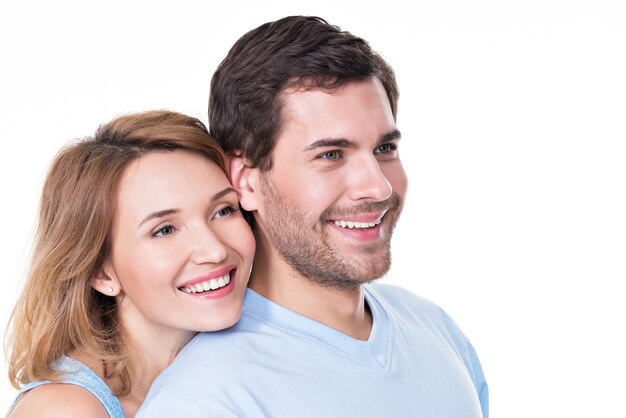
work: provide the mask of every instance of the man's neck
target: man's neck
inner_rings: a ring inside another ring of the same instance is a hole
[[[297,313],[324,324],[341,332],[353,338],[364,341],[368,339],[372,328],[372,317],[365,301],[362,286],[352,289],[340,289],[322,286],[302,276],[286,263],[275,253],[269,254],[265,251],[258,250],[249,284],[250,288],[264,297]]]

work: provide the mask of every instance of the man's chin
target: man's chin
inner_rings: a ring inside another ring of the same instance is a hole
[[[310,280],[323,286],[341,289],[355,289],[363,285],[377,280],[384,276],[390,269],[391,260],[389,248],[385,250],[378,249],[374,256],[372,254],[365,256],[345,258],[332,270],[318,271],[316,275],[307,275]],[[349,263],[345,260],[353,260]]]
[[[372,263],[364,267],[361,271],[354,275],[354,279],[362,283],[362,284],[372,282],[381,278],[386,275],[390,268],[391,264],[390,254],[388,252],[383,259],[376,263]]]

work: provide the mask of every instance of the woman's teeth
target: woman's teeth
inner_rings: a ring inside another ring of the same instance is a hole
[[[230,276],[228,272],[222,276],[215,278],[202,282],[196,283],[193,285],[178,288],[182,291],[186,293],[197,293],[214,290],[224,287],[229,284],[230,280]]]

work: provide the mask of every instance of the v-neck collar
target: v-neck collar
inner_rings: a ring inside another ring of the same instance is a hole
[[[393,323],[384,308],[366,284],[364,288],[365,300],[372,315],[372,330],[367,341],[358,340],[342,333],[326,325],[292,311],[262,296],[248,288],[246,291],[243,308],[243,315],[252,319],[281,330],[289,334],[316,344],[349,360],[374,369],[388,369],[391,364],[391,355],[393,351]]]

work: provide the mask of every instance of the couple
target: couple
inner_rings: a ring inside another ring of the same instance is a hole
[[[398,287],[367,283],[385,274],[390,264],[389,242],[406,191],[406,179],[398,154],[400,135],[395,123],[398,92],[392,68],[362,40],[318,18],[295,16],[262,25],[239,38],[213,76],[209,104],[210,135],[199,120],[163,110],[124,116],[100,127],[93,137],[68,146],[57,155],[44,186],[33,261],[25,288],[13,314],[9,371],[12,383],[23,388],[8,416],[171,417],[488,417],[488,390],[477,356],[466,337],[440,308]]]

